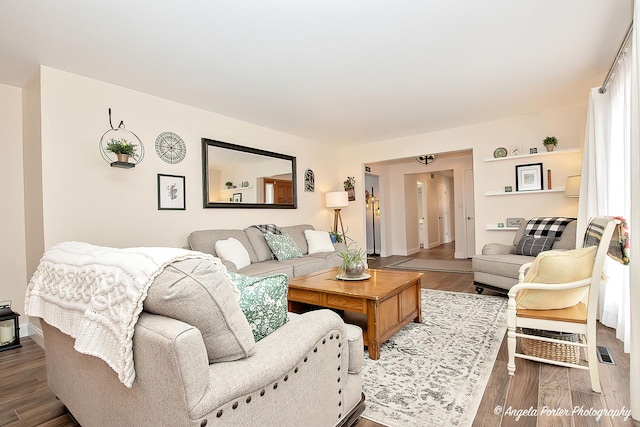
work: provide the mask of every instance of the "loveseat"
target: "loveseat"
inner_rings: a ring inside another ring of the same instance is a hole
[[[254,226],[243,229],[219,229],[194,231],[188,237],[188,248],[197,251],[209,254],[221,258],[228,270],[250,276],[265,276],[284,272],[290,278],[312,273],[317,271],[339,266],[342,259],[329,251],[310,253],[309,244],[305,235],[305,230],[315,231],[313,226],[308,224],[281,227],[280,230],[290,236],[292,240],[300,251],[302,257],[289,259],[281,261],[274,259],[274,255],[265,238],[264,233]],[[233,262],[220,255],[216,250],[216,243],[221,240],[225,240],[231,238],[238,240],[247,252],[250,260],[250,265],[239,269]],[[344,243],[333,243],[333,251],[339,251],[346,249]]]
[[[478,293],[482,293],[485,288],[506,294],[519,280],[519,270],[522,265],[534,261],[535,256],[517,254],[518,243],[520,243],[527,225],[527,220],[521,224],[514,237],[513,244],[509,245],[497,243],[487,243],[482,250],[482,254],[473,256],[472,261],[472,266],[474,277],[474,284]],[[576,231],[577,221],[573,220],[567,224],[562,233],[552,244],[550,249],[557,250],[565,250],[576,249]]]
[[[135,377],[130,388],[123,384],[116,373],[103,360],[74,350],[74,339],[42,320],[49,387],[83,427],[122,426],[287,426],[292,425],[319,426],[352,425],[365,408],[362,387],[363,342],[360,327],[345,324],[338,315],[327,309],[300,314],[286,313],[286,276],[272,276],[285,282],[284,312],[289,320],[255,343],[250,325],[239,308],[233,285],[222,269],[206,259],[185,259],[168,265],[153,279],[133,336],[133,354]],[[32,309],[38,300],[30,283],[27,293]]]

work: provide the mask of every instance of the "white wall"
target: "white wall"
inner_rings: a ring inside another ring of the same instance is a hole
[[[559,139],[558,149],[581,147],[585,127],[586,105],[578,105],[539,112],[475,125],[351,147],[344,147],[340,172],[341,176],[356,176],[356,194],[362,193],[363,165],[394,159],[419,156],[428,153],[437,153],[472,149],[475,186],[476,250],[478,254],[484,244],[490,242],[510,242],[513,238],[512,232],[492,232],[485,229],[486,225],[508,217],[526,217],[548,215],[577,215],[577,204],[575,200],[564,198],[561,193],[496,197],[486,197],[483,193],[510,185],[515,186],[515,165],[543,161],[545,170],[552,169],[555,185],[564,186],[567,176],[580,173],[581,153],[569,155],[484,163],[483,159],[492,157],[494,149],[501,146],[509,148],[513,144],[520,144],[527,152],[531,146],[543,151],[542,139],[553,134]],[[464,253],[460,236],[464,229],[463,194],[464,170],[454,171],[456,232],[456,257]],[[399,221],[388,219],[384,232],[383,242],[391,247],[387,248],[389,254],[407,249],[404,224]],[[358,199],[342,212],[345,224],[349,224],[351,237],[357,241],[363,241],[364,233],[362,212],[363,202]],[[394,171],[391,164],[388,179],[384,179],[383,193],[397,196],[391,189],[403,187],[403,179],[400,175],[411,171]],[[396,198],[386,209],[403,209],[405,204]],[[437,165],[440,159],[429,166]],[[383,174],[372,169],[372,173]],[[393,215],[394,220],[401,215]]]
[[[124,88],[46,67],[41,67],[42,161],[44,244],[45,248],[62,241],[76,240],[111,246],[184,246],[189,232],[199,229],[226,228],[241,228],[258,223],[275,223],[281,225],[309,223],[320,229],[329,229],[331,225],[331,212],[323,207],[323,193],[331,190],[335,175],[327,165],[331,165],[331,152],[323,145],[237,120]],[[201,142],[202,137],[243,145],[296,156],[298,168],[298,209],[203,209]],[[101,135],[109,129],[108,108],[112,108],[113,125],[117,126],[120,120],[141,139],[145,147],[145,158],[133,169],[112,168],[101,156],[98,147]],[[186,176],[186,211],[157,211],[157,177],[158,173]],[[186,159],[175,166],[163,162],[154,151],[155,138],[163,131],[172,131],[181,136],[187,147]],[[303,192],[303,170],[312,168],[316,175],[316,193]]]
[[[23,174],[22,119],[22,89],[0,84],[0,129],[2,129],[2,137],[0,144],[2,151],[0,158],[0,173],[2,208],[0,212],[0,221],[2,225],[0,229],[0,300],[12,300],[12,310],[21,314],[20,325],[27,324],[27,318],[24,314],[24,299],[27,279],[25,249],[24,187]]]

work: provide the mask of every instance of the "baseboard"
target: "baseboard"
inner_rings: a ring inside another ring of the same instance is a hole
[[[27,329],[28,336],[39,345],[43,348],[44,348],[44,340],[43,333],[42,329],[31,323],[27,324],[29,325],[26,325],[25,329]],[[22,338],[22,334],[21,332],[21,336]],[[21,330],[22,332],[22,327]]]
[[[408,249],[406,255],[412,255],[419,252],[420,250],[419,246],[418,248],[414,248]]]
[[[454,258],[459,259],[466,259],[465,253],[461,252],[455,252],[454,254]]]
[[[434,242],[436,243],[431,243],[428,245],[428,249],[431,249],[439,246],[443,243],[438,242]]]

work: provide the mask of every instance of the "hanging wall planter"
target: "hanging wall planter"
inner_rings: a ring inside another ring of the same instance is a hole
[[[132,168],[136,165],[141,162],[144,156],[144,147],[141,141],[136,134],[126,129],[122,120],[117,128],[113,128],[111,118],[111,110],[109,107],[109,123],[111,128],[104,133],[100,139],[99,146],[102,157],[109,163],[111,167],[128,168]]]

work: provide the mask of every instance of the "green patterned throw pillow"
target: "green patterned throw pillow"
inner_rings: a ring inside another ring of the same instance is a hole
[[[229,272],[232,280],[241,292],[239,304],[250,325],[256,342],[262,339],[283,325],[288,321],[287,308],[288,277],[284,274],[278,274],[266,277],[252,277]]]
[[[282,261],[294,258],[302,258],[303,255],[295,243],[288,234],[285,233],[280,235],[272,234],[264,234],[267,243],[278,261]]]

